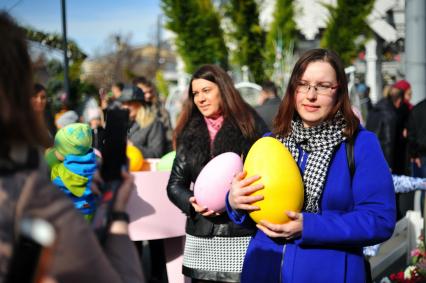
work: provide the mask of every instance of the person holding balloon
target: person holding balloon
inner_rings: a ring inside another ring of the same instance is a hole
[[[395,196],[392,178],[376,136],[359,125],[359,121],[352,111],[349,99],[347,81],[342,61],[335,52],[324,49],[313,49],[303,54],[295,65],[283,100],[274,121],[273,136],[287,148],[300,170],[304,189],[304,197],[300,198],[300,211],[279,206],[278,216],[285,216],[282,222],[273,221],[277,215],[263,215],[261,219],[254,217],[258,230],[249,245],[244,261],[241,279],[242,283],[253,282],[366,282],[366,276],[362,247],[380,243],[390,238],[394,230],[396,213],[395,206]],[[227,200],[227,210],[230,217],[236,224],[244,225],[252,221],[250,217],[263,210],[270,210],[271,203],[276,207],[297,196],[298,192],[281,196],[281,203],[268,191],[292,190],[282,185],[288,181],[283,179],[281,187],[273,188],[268,179],[275,177],[266,173],[259,175],[254,172],[247,173],[243,171],[235,176]],[[354,172],[350,172],[347,155],[346,144],[353,139]],[[265,149],[262,156],[257,156],[258,160],[272,159],[275,154]],[[256,167],[252,164],[244,164],[244,168]],[[297,171],[293,178],[298,178]]]
[[[229,219],[225,211],[225,197],[222,198],[223,208],[214,210],[198,202],[191,188],[191,183],[196,181],[198,176],[206,164],[215,157],[224,153],[234,153],[244,158],[252,144],[268,130],[264,122],[249,105],[245,103],[235,87],[232,80],[224,70],[215,65],[203,65],[193,74],[189,84],[188,97],[176,127],[175,132],[177,148],[176,154],[167,188],[169,199],[183,212],[187,215],[186,230],[186,239],[183,266],[183,274],[191,278],[193,282],[239,282],[241,268],[246,249],[255,227],[245,228],[235,224]],[[221,181],[221,176],[216,176],[217,181]],[[233,180],[231,175],[228,185]]]

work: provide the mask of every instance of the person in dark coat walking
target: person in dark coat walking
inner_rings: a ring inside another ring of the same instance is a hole
[[[414,168],[413,171],[415,177],[426,177],[426,115],[426,99],[415,105],[410,114],[408,126],[408,143],[409,153],[410,159]]]

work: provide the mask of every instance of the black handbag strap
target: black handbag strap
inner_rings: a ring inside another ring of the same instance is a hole
[[[345,146],[346,148],[346,152],[347,160],[351,178],[351,180],[354,175],[355,171],[354,151],[354,145],[358,132],[359,132],[358,129],[357,129],[351,138],[347,139]]]

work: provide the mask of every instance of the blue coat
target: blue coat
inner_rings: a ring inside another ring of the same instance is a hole
[[[85,217],[89,219],[93,216],[95,209],[95,196],[91,190],[91,183],[97,167],[97,163],[96,156],[93,150],[90,150],[86,155],[72,155],[70,154],[66,156],[63,162],[53,165],[51,172],[51,179],[54,184],[58,186],[60,190],[64,192],[74,203],[75,208],[82,212]]]
[[[371,132],[361,129],[358,134],[354,148],[355,172],[352,179],[350,175],[346,154],[345,143],[341,144],[332,158],[320,204],[320,214],[303,212],[303,230],[300,238],[287,242],[282,239],[272,239],[265,235],[262,231],[258,230],[249,245],[244,262],[241,278],[241,283],[272,283],[276,282],[295,283],[365,282],[365,274],[362,247],[386,241],[392,235],[396,219],[395,196],[392,177],[376,136]],[[247,214],[242,215],[230,209],[227,203],[228,214],[234,222],[244,225],[251,221]],[[298,160],[298,165],[303,173],[304,165]]]

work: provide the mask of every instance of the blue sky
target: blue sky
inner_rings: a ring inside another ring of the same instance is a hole
[[[155,41],[157,17],[161,14],[160,0],[66,0],[67,14],[67,32],[68,38],[74,40],[84,52],[91,56],[101,52],[105,49],[108,35],[115,33],[132,34],[131,43],[137,45]],[[61,33],[62,29],[61,22],[61,0],[0,0],[0,9],[8,11],[22,25],[28,25],[40,31]]]

